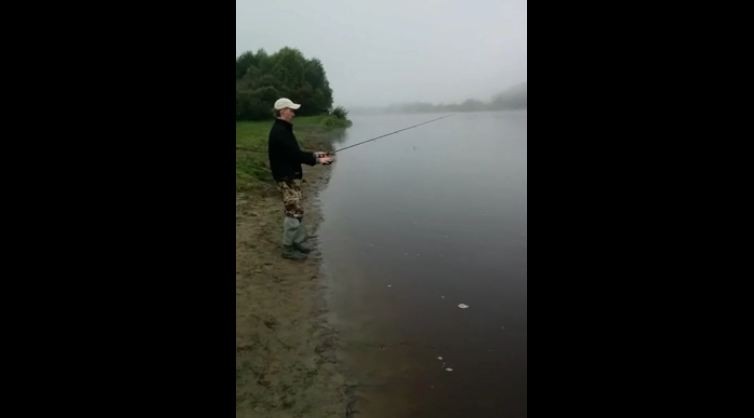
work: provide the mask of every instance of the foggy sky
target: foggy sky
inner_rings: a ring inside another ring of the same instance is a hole
[[[488,100],[495,94],[513,85],[526,81],[527,61],[527,0],[387,0],[371,1],[349,0],[236,0],[236,54],[262,49],[271,54],[286,46],[299,49],[307,59],[317,58],[322,62],[333,92],[334,106],[381,106],[404,102],[457,103],[469,98]]]

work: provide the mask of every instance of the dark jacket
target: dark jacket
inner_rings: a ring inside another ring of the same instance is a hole
[[[302,178],[302,171],[301,164],[316,165],[316,158],[313,152],[306,152],[301,150],[295,137],[292,124],[280,119],[276,119],[269,133],[268,146],[268,153],[272,174],[275,181],[282,181]]]

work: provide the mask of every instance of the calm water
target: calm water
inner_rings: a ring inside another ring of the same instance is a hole
[[[324,219],[318,232],[329,287],[328,302],[343,345],[342,359],[357,387],[356,417],[402,418],[408,417],[526,417],[526,317],[527,239],[526,192],[527,116],[526,111],[463,113],[341,152],[327,187],[320,195]],[[352,116],[354,122],[338,148],[441,116],[432,114]],[[460,302],[470,306],[460,310]]]

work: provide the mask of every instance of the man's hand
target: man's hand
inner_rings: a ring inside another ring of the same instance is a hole
[[[325,156],[317,159],[318,163],[319,163],[323,165],[327,165],[331,164],[334,160],[334,157],[330,156]]]
[[[333,156],[326,152],[317,152],[315,153],[317,160],[318,163],[323,165],[327,165],[331,164],[334,160],[334,156]]]

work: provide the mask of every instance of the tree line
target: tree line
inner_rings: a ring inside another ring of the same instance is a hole
[[[302,103],[302,107],[296,113],[303,116],[331,113],[333,100],[331,89],[322,63],[316,58],[306,59],[300,51],[293,48],[286,47],[273,54],[268,54],[263,48],[255,52],[245,52],[236,59],[236,120],[253,120],[268,119],[272,117],[272,105],[279,97],[287,97],[297,103]],[[343,114],[346,110],[339,108],[338,113]]]

